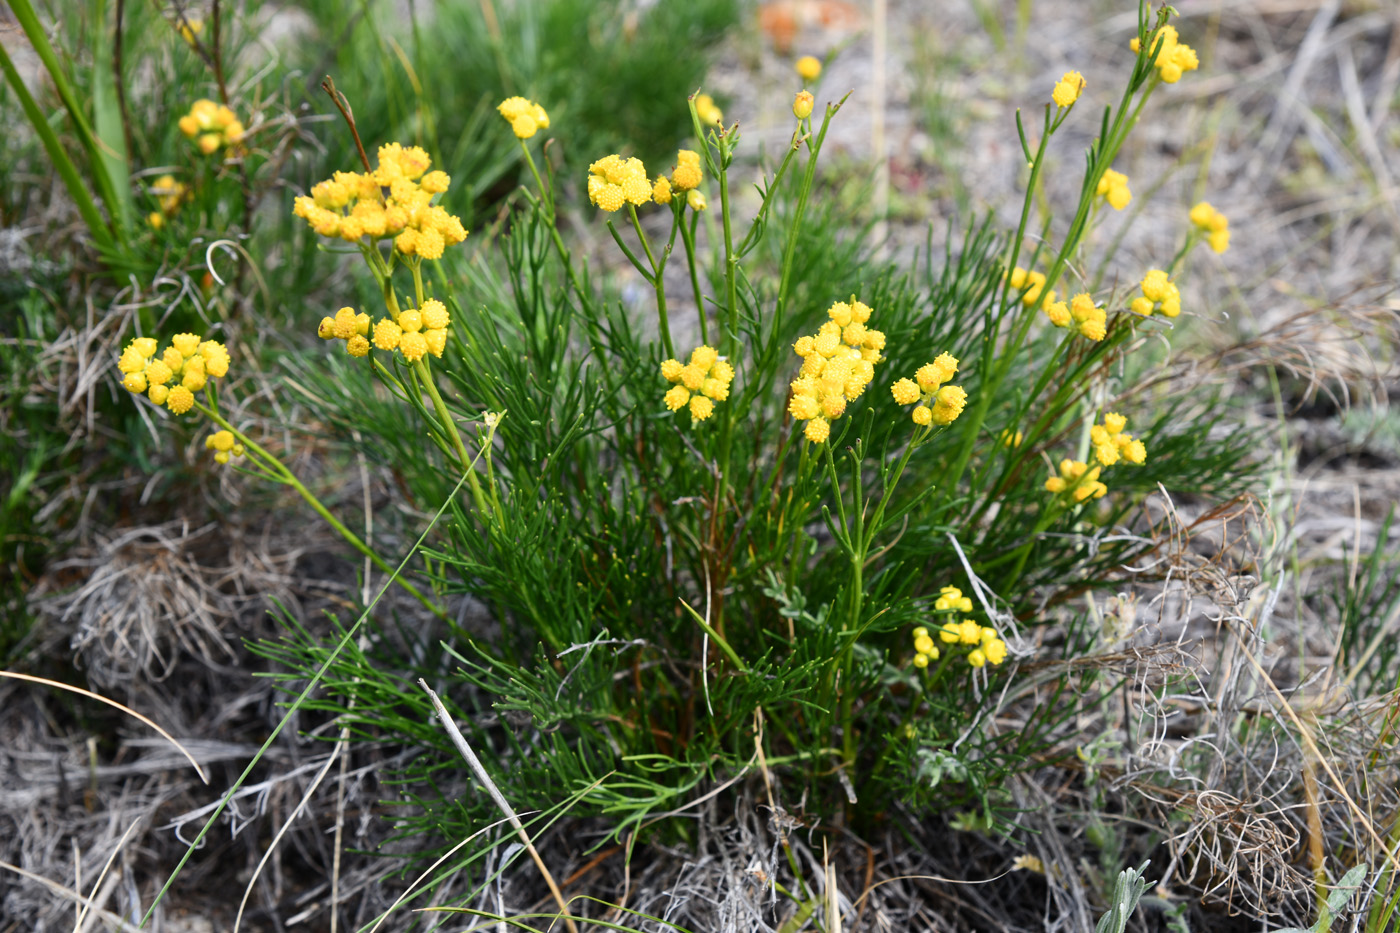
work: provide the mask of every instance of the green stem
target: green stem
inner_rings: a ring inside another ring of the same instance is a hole
[[[436,386],[426,359],[420,359],[411,364],[419,382],[428,393],[433,403],[435,411],[467,477],[475,506],[482,515],[492,514],[482,488],[476,475],[472,460],[466,449],[454,420]],[[497,512],[497,520],[504,526],[503,517]]]
[[[676,224],[673,218],[671,237],[663,256],[662,261],[658,263],[650,248],[649,242],[642,228],[634,205],[629,202],[627,208],[632,225],[642,245],[652,269],[652,282],[657,303],[659,327],[667,359],[675,359],[675,352],[670,332],[664,284],[664,268],[674,242]]]
[[[270,478],[292,487],[312,508],[320,516],[355,549],[394,579],[405,590],[436,616],[445,621],[451,622],[442,610],[429,600],[412,584],[398,575],[396,569],[383,560],[363,541],[330,512],[310,490],[275,456],[259,445],[217,413],[196,400],[194,407],[216,424],[233,434],[249,451],[257,456],[260,466],[270,467],[274,474]]]
[[[525,141],[518,139],[519,143],[527,164],[533,176],[540,191],[542,201],[546,209],[546,213],[550,220],[550,227],[554,226],[553,221],[555,212],[552,195],[552,191],[545,186],[539,173],[530,151]]]
[[[792,276],[793,262],[797,241],[800,235],[810,193],[814,183],[817,161],[831,120],[845,102],[848,94],[839,101],[827,106],[822,126],[815,140],[809,142],[809,153],[798,195],[798,199],[783,256],[778,292],[775,304],[774,320],[771,332],[775,337],[780,333]],[[784,168],[788,165],[785,158]]]
[[[698,317],[702,344],[710,345],[708,330],[708,314],[704,303],[697,270],[695,243],[695,229],[698,222],[698,214],[693,212],[689,226],[682,220],[677,224],[680,228]]]

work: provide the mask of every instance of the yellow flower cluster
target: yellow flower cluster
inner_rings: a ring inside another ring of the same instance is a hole
[[[1102,424],[1092,425],[1089,436],[1094,449],[1089,463],[1068,459],[1061,460],[1059,467],[1059,475],[1048,478],[1044,488],[1057,495],[1068,494],[1076,502],[1083,502],[1090,498],[1100,498],[1106,494],[1107,488],[1099,479],[1103,468],[1112,466],[1122,460],[1134,465],[1144,465],[1147,455],[1145,444],[1124,432],[1128,418],[1118,413],[1106,413]]]
[[[1181,313],[1180,295],[1176,285],[1171,282],[1166,271],[1151,268],[1146,274],[1141,283],[1142,295],[1132,300],[1129,306],[1133,312],[1143,316],[1150,316],[1155,310],[1168,318],[1175,318]]]
[[[935,604],[935,611],[953,611],[968,614],[973,611],[973,604],[970,597],[964,596],[959,588],[951,586],[940,587],[940,595]]]
[[[1208,243],[1214,252],[1220,254],[1228,250],[1230,234],[1228,228],[1229,220],[1208,202],[1201,201],[1192,208],[1189,214],[1192,224],[1207,234]]]
[[[1094,466],[1091,470],[1087,463],[1066,458],[1059,463],[1059,476],[1053,476],[1046,480],[1045,488],[1055,494],[1070,493],[1076,502],[1082,502],[1090,498],[1100,498],[1106,494],[1107,488],[1099,479],[1102,467]]]
[[[150,193],[156,197],[159,209],[148,214],[148,223],[153,229],[160,230],[168,217],[173,217],[189,194],[189,187],[168,174],[158,177],[151,186]]]
[[[1021,297],[1022,303],[1028,307],[1037,307],[1044,303],[1049,303],[1055,301],[1055,292],[1051,290],[1045,293],[1044,287],[1047,277],[1042,273],[1035,271],[1028,271],[1018,266],[1013,268],[1009,276],[1009,281],[1011,288],[1017,291],[1025,290]]]
[[[399,312],[396,321],[386,317],[375,324],[373,331],[373,345],[383,351],[398,350],[409,363],[419,362],[428,352],[440,359],[445,348],[450,315],[445,305],[437,299],[427,299],[419,310],[411,308]],[[352,335],[347,342],[347,349],[354,355],[358,355],[350,345],[355,340]],[[360,318],[368,316],[361,315],[354,317],[357,335]],[[334,321],[335,327],[340,328],[339,321]],[[352,309],[341,309],[344,314]]]
[[[914,629],[912,634],[914,642],[915,654],[912,662],[916,668],[926,668],[931,661],[938,660],[940,656],[940,650],[930,636],[927,627],[919,626]]]
[[[362,357],[368,354],[370,347],[368,337],[370,332],[371,320],[369,314],[361,312],[357,314],[353,308],[343,306],[334,317],[327,316],[322,318],[318,328],[318,336],[324,340],[341,340],[346,342],[347,353],[354,357]]]
[[[1052,90],[1052,100],[1057,106],[1062,108],[1071,106],[1078,100],[1086,84],[1084,77],[1078,71],[1070,71],[1065,73]]]
[[[1096,461],[1103,466],[1112,466],[1121,458],[1135,465],[1142,465],[1146,462],[1147,451],[1142,441],[1135,439],[1124,431],[1127,421],[1125,416],[1115,413],[1106,413],[1103,422],[1092,426],[1090,435]]]
[[[204,389],[209,378],[220,378],[227,374],[230,360],[225,344],[210,340],[202,341],[199,335],[183,333],[173,336],[170,345],[159,356],[157,340],[148,337],[134,338],[123,351],[118,362],[118,369],[123,375],[122,385],[133,394],[146,393],[150,400],[157,405],[165,404],[175,415],[183,414],[194,405],[194,393]]]
[[[515,136],[522,140],[532,138],[539,129],[549,129],[550,123],[548,115],[541,105],[522,97],[514,96],[505,100],[498,105],[497,110],[510,125]]]
[[[965,657],[970,666],[979,668],[989,663],[997,667],[1006,660],[1007,647],[994,628],[982,626],[970,619],[949,619],[936,630],[940,640],[947,645],[974,646]],[[935,611],[969,613],[973,611],[973,602],[956,587],[946,586],[941,588],[940,595],[935,603]],[[925,627],[918,627],[913,631],[916,654],[913,664],[921,669],[939,657],[939,651]]]
[[[635,158],[623,159],[614,153],[590,164],[587,187],[590,201],[607,212],[616,212],[626,204],[641,205],[653,200],[654,186],[648,179],[642,160]]]
[[[1052,301],[1046,304],[1044,308],[1045,314],[1056,327],[1077,329],[1082,336],[1095,341],[1102,341],[1106,335],[1106,311],[1097,305],[1088,293],[1081,293],[1073,297],[1070,302]]]
[[[806,421],[805,436],[812,443],[824,443],[830,435],[830,422],[843,415],[848,401],[855,401],[864,391],[874,376],[874,365],[883,359],[881,353],[885,345],[885,333],[866,326],[873,310],[853,296],[849,302],[835,302],[828,311],[829,320],[823,324],[815,335],[799,337],[793,348],[804,361],[797,379],[792,382],[788,411],[795,420]]]
[[[459,219],[431,200],[448,189],[451,178],[443,171],[428,171],[431,161],[424,149],[392,143],[379,147],[377,168],[372,173],[335,172],[332,178],[313,185],[310,196],[296,197],[294,214],[304,219],[320,235],[356,242],[367,236],[374,240],[393,236],[398,252],[431,260],[440,259],[446,246],[462,243],[468,234]]]
[[[914,379],[902,378],[892,384],[891,391],[896,404],[903,405],[918,403],[912,413],[912,419],[918,426],[927,426],[931,424],[948,425],[959,417],[966,405],[967,393],[959,386],[942,385],[953,377],[957,370],[958,360],[946,352],[941,354],[931,363],[925,364],[916,371]]]
[[[230,108],[207,99],[201,99],[194,102],[189,113],[179,119],[178,126],[182,133],[194,142],[197,148],[205,155],[210,155],[222,148],[240,142],[246,130]]]
[[[723,124],[723,112],[715,103],[710,94],[700,93],[694,99],[696,112],[702,124],[709,125]]]
[[[664,402],[669,410],[677,411],[688,404],[692,422],[706,420],[713,414],[714,402],[727,400],[735,373],[733,367],[725,360],[719,358],[718,352],[710,346],[702,345],[693,351],[687,365],[673,359],[667,359],[661,365],[661,375],[674,385],[665,393]]]
[[[821,61],[812,55],[799,57],[795,64],[795,68],[799,76],[806,82],[814,81],[820,76],[823,67]]]
[[[1123,210],[1131,201],[1132,195],[1126,174],[1108,169],[1098,182],[1096,189],[1096,196],[1104,197],[1114,210]]]
[[[1154,63],[1160,78],[1165,83],[1176,83],[1186,71],[1196,70],[1199,65],[1197,54],[1191,46],[1181,43],[1176,28],[1170,25],[1163,25],[1159,31],[1149,36],[1148,51],[1156,48],[1160,39],[1160,50]],[[1135,36],[1130,43],[1130,48],[1135,52],[1141,52],[1141,43]]]
[[[215,451],[214,458],[219,464],[227,464],[231,457],[242,457],[245,452],[244,445],[237,443],[233,434],[227,430],[220,430],[206,438],[205,449]]]

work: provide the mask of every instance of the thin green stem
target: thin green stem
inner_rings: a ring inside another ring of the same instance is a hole
[[[664,281],[664,268],[674,242],[676,221],[673,219],[671,238],[659,264],[651,250],[648,239],[642,228],[634,205],[629,202],[627,208],[632,225],[642,245],[652,270],[652,278],[658,313],[659,328],[667,359],[675,359],[675,351],[670,332]]]
[[[695,242],[695,230],[699,214],[692,212],[691,221],[688,226],[683,219],[678,222],[686,255],[688,270],[692,286],[694,301],[696,306],[701,336],[702,345],[710,345],[708,329],[708,314],[704,302],[697,270]]]
[[[491,514],[484,492],[475,473],[472,459],[466,449],[451,413],[436,386],[426,359],[421,358],[412,364],[413,370],[422,386],[431,398],[435,411],[467,477],[475,506],[482,515]],[[497,513],[497,520],[503,524],[502,517]]]
[[[194,407],[216,424],[228,431],[252,453],[256,455],[260,466],[272,468],[273,473],[269,478],[293,488],[311,507],[320,516],[357,551],[372,561],[378,568],[392,576],[401,587],[437,616],[445,621],[450,621],[443,611],[426,597],[412,584],[398,575],[396,569],[386,562],[352,531],[330,512],[310,490],[275,456],[259,445],[215,411],[195,400]]]

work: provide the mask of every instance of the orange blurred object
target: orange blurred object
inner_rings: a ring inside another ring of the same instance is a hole
[[[773,0],[762,4],[759,9],[759,27],[780,54],[787,54],[791,49],[799,33],[804,29],[812,28],[842,36],[857,31],[863,23],[864,15],[860,7],[845,0]]]

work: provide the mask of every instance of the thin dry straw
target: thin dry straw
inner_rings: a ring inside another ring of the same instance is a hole
[[[6,869],[20,876],[43,885],[58,895],[71,899],[79,903],[90,904],[90,899],[78,892],[52,880],[4,861],[0,861],[0,869]],[[125,920],[119,915],[100,907],[94,907],[94,913],[113,928],[128,933],[142,933],[141,929]]]
[[[345,760],[341,753],[345,745],[337,742],[325,764],[310,783],[300,801],[275,836],[257,865],[245,888],[233,926],[233,933],[238,933],[247,902],[266,864],[273,856],[283,837],[303,811],[338,757]],[[333,918],[336,912],[333,899],[331,911]]]
[[[570,933],[579,933],[560,889],[513,810],[490,777],[458,728],[437,694],[431,689],[423,678],[419,678],[419,683],[428,695],[437,713],[453,742],[493,801],[509,821],[537,866],[559,908]]]
[[[209,783],[208,777],[201,766],[184,746],[165,730],[149,718],[117,702],[80,687],[41,677],[0,670],[0,676],[36,683],[69,691],[97,700],[128,714],[152,728],[173,745],[190,763],[205,784]]]

